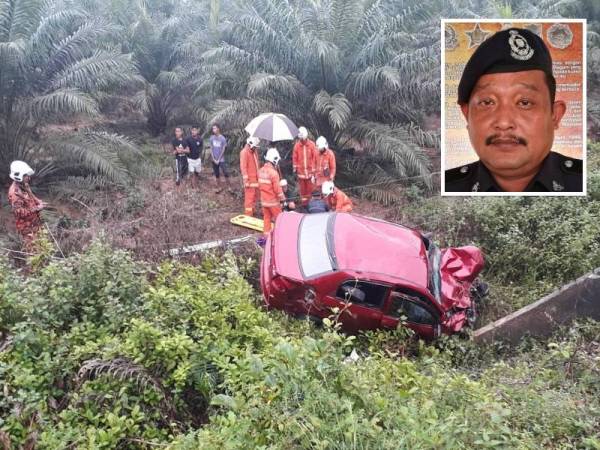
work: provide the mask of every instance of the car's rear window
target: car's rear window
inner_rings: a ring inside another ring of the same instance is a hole
[[[328,246],[332,241],[332,236],[327,235],[333,231],[332,223],[328,228],[328,223],[334,220],[335,214],[313,214],[311,215],[305,215],[300,224],[298,244],[298,252],[301,271],[304,278],[309,278],[316,275],[326,273],[334,270],[334,264]]]

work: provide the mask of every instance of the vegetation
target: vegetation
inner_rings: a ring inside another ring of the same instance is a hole
[[[434,239],[444,245],[476,244],[485,251],[487,263],[483,277],[492,287],[481,321],[493,320],[535,300],[564,283],[600,265],[600,96],[600,19],[597,1],[361,0],[0,0],[0,166],[4,185],[9,162],[17,158],[28,160],[51,189],[42,195],[70,207],[47,215],[50,230],[27,276],[9,259],[0,259],[0,448],[275,448],[600,448],[600,325],[581,322],[546,341],[527,340],[514,350],[498,344],[483,349],[453,337],[425,345],[404,329],[354,337],[341,334],[333,320],[322,329],[262,309],[256,285],[257,258],[216,254],[192,265],[163,260],[167,247],[224,237],[223,225],[235,211],[204,190],[200,199],[162,189],[168,159],[159,148],[171,126],[220,122],[234,145],[240,144],[245,123],[259,111],[279,111],[329,139],[340,164],[339,182],[353,193],[383,203],[397,220],[434,233]],[[435,196],[439,137],[434,125],[439,116],[439,17],[557,17],[588,17],[589,197],[554,199],[451,199]],[[49,239],[57,237],[67,258],[56,259]],[[118,249],[134,241],[137,257]],[[351,190],[360,184],[375,184],[369,188]],[[354,349],[360,359],[347,358]],[[2,246],[11,246],[2,234]]]
[[[79,3],[73,0],[3,0],[0,4],[0,163],[4,166],[17,157],[35,162],[40,175],[49,174],[74,186],[84,184],[103,189],[107,182],[128,183],[133,167],[128,158],[136,147],[129,138],[104,131],[102,126],[115,103],[133,118],[143,115],[151,135],[161,135],[175,123],[198,123],[205,127],[213,121],[220,121],[235,145],[240,143],[243,127],[253,115],[266,110],[285,112],[295,121],[328,138],[340,161],[340,183],[344,185],[369,184],[360,194],[389,205],[406,199],[405,188],[429,192],[435,189],[431,156],[439,148],[439,136],[431,124],[439,114],[439,17],[589,17],[590,88],[597,85],[596,68],[600,49],[598,10],[594,1],[576,0],[527,2],[519,0],[492,2],[413,0],[403,2],[359,0],[304,1],[256,0],[252,2],[189,0],[87,0]],[[598,125],[598,100],[592,95],[588,101],[591,123]],[[67,123],[79,125],[55,127]]]
[[[256,294],[239,273],[248,270],[247,262],[232,257],[208,258],[198,267],[166,262],[154,270],[132,260],[127,254],[96,243],[86,253],[51,263],[26,280],[3,262],[0,281],[0,320],[2,336],[0,347],[0,441],[40,448],[146,448],[167,443],[172,448],[458,448],[472,447],[533,448],[596,448],[600,445],[598,347],[600,332],[597,323],[578,327],[548,343],[530,342],[510,354],[500,348],[480,350],[455,339],[443,340],[437,348],[421,344],[402,331],[353,337],[337,333],[335,325],[321,329],[258,308]],[[345,359],[354,348],[362,356],[355,362]]]
[[[56,3],[31,0],[3,0],[0,4],[0,165],[7,168],[13,159],[25,159],[35,164],[39,176],[54,173],[65,175],[81,175],[83,169],[103,175],[113,181],[124,182],[128,176],[119,159],[120,153],[135,150],[130,141],[122,136],[85,128],[71,127],[65,132],[53,131],[50,126],[83,117],[93,120],[100,117],[99,102],[103,94],[136,79],[136,70],[129,57],[115,48],[117,29],[109,22],[95,18],[81,8],[65,8]]]

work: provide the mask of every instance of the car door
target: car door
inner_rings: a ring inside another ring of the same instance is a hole
[[[413,330],[420,336],[424,338],[429,339],[439,336],[440,332],[439,318],[437,313],[433,308],[428,305],[426,300],[416,293],[401,289],[394,289],[391,293],[385,312],[382,316],[381,323],[384,328],[395,329],[400,322],[402,317],[405,317],[406,325]]]
[[[334,293],[328,296],[327,300],[328,306],[339,308],[342,312],[339,316],[345,330],[355,332],[361,330],[368,330],[380,328],[382,315],[382,310],[390,290],[390,286],[382,284],[353,279],[342,282]]]

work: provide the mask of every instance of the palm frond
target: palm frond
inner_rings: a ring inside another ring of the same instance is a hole
[[[124,184],[129,181],[129,174],[119,156],[120,152],[139,152],[130,140],[117,134],[88,130],[82,130],[74,133],[58,133],[49,137],[43,144],[52,154],[62,158],[63,164],[70,165],[80,164],[93,173],[101,175],[117,183]]]
[[[42,17],[38,26],[31,37],[31,46],[37,51],[43,48],[45,52],[50,52],[50,49],[57,48],[63,35],[56,30],[66,30],[75,23],[82,23],[87,17],[85,13],[77,9],[63,9],[54,12],[46,16]]]
[[[273,104],[264,100],[243,98],[234,100],[221,100],[216,102],[210,116],[209,123],[218,123],[229,128],[242,128],[256,116],[265,111],[282,112],[275,109]]]
[[[309,90],[295,77],[291,75],[283,75],[264,73],[263,72],[252,75],[247,85],[247,96],[254,98],[270,98],[274,100],[284,98],[293,101],[298,101],[309,96]]]
[[[371,66],[360,72],[352,74],[349,78],[346,88],[347,94],[354,98],[359,98],[373,95],[377,91],[387,91],[399,89],[402,85],[402,78],[398,70],[390,66],[376,67]]]
[[[44,2],[40,0],[22,0],[18,1],[4,0],[0,2],[0,41],[15,41],[21,39],[27,39],[35,28],[43,11]]]
[[[115,26],[100,20],[93,21],[85,21],[78,27],[76,31],[63,38],[56,46],[56,48],[50,56],[47,62],[52,71],[60,71],[69,66],[89,56],[90,50],[96,47],[97,43],[109,36],[116,33],[117,30]]]
[[[318,114],[326,117],[332,128],[337,131],[345,129],[352,115],[352,105],[344,95],[340,93],[332,95],[321,89],[315,96],[313,102],[313,110]]]
[[[176,416],[175,408],[169,395],[159,379],[155,377],[144,367],[124,358],[117,358],[112,360],[91,359],[84,362],[77,374],[77,382],[79,386],[84,382],[102,376],[106,376],[122,382],[129,382],[138,387],[140,393],[148,388],[152,388],[161,395],[163,407],[171,418]]]
[[[352,136],[361,143],[364,149],[379,155],[392,163],[394,169],[399,176],[405,177],[422,176],[426,185],[431,186],[431,183],[428,157],[423,150],[413,143],[408,133],[403,128],[393,128],[387,125],[379,123],[375,123],[360,119],[352,121],[349,125],[349,131]]]
[[[222,43],[219,47],[209,50],[202,55],[203,60],[210,62],[221,61],[226,61],[233,65],[238,70],[244,71],[248,73],[253,73],[261,71],[266,71],[274,73],[282,72],[281,68],[272,61],[256,53],[249,52],[243,49],[227,43]]]
[[[48,94],[35,97],[28,103],[28,108],[32,117],[37,120],[44,119],[47,121],[57,118],[62,119],[77,114],[84,114],[90,116],[95,116],[99,115],[96,101],[91,96],[76,89],[59,89]]]
[[[352,48],[356,37],[356,30],[361,20],[363,11],[362,12],[361,2],[357,1],[337,0],[332,0],[331,5],[331,19],[333,38],[339,47]]]
[[[128,55],[119,54],[113,51],[97,50],[89,57],[81,59],[55,74],[50,81],[50,86],[56,89],[65,88],[77,88],[86,91],[100,90],[113,85],[120,85],[137,81],[141,81],[135,76],[136,70]]]
[[[98,197],[98,191],[103,191],[115,185],[105,177],[94,175],[86,176],[69,176],[54,182],[49,185],[50,192],[59,200],[64,201],[74,198],[87,204],[94,203],[94,199]]]

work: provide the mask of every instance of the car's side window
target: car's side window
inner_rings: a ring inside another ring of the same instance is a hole
[[[341,284],[336,293],[336,297],[348,302],[365,306],[377,308],[381,308],[385,300],[388,291],[388,287],[382,285],[354,280],[350,280]]]
[[[407,322],[430,325],[436,325],[437,321],[430,311],[421,304],[418,298],[405,293],[397,292],[393,292],[391,300],[390,315],[397,318],[406,317]]]

